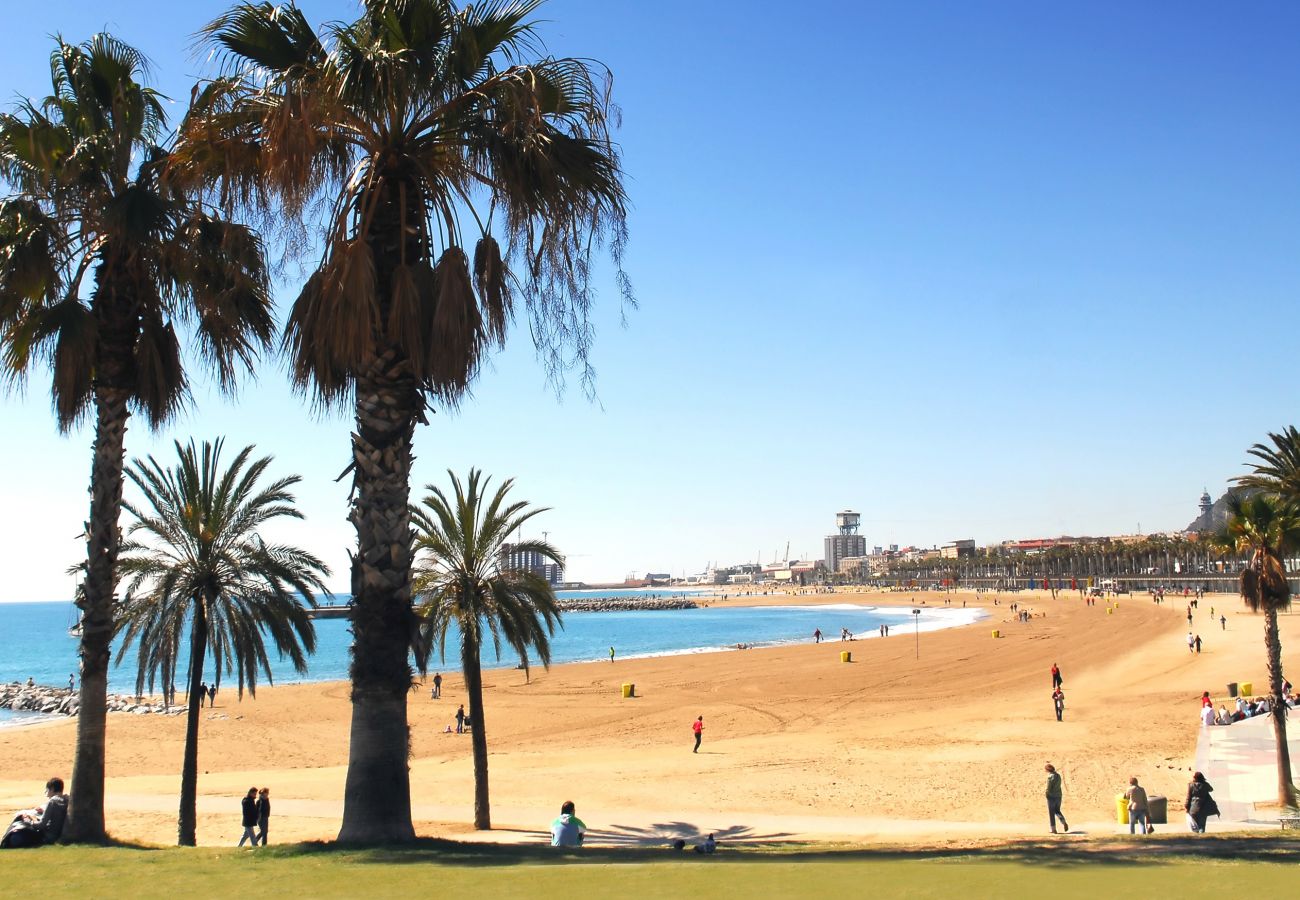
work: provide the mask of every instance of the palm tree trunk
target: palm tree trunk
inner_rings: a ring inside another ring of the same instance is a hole
[[[118,522],[123,490],[124,440],[129,414],[125,389],[101,389],[96,392],[97,417],[90,490],[91,496],[86,573],[77,602],[81,610],[80,681],[76,745],[72,776],[69,816],[63,839],[77,843],[102,843],[107,841],[104,810],[107,682],[114,625],[114,598],[117,560],[120,538]]]
[[[196,846],[196,811],[199,727],[201,702],[200,696],[208,634],[206,598],[196,598],[192,624],[190,654],[190,670],[186,733],[183,764],[178,823],[178,846]]]
[[[479,830],[491,830],[487,748],[479,645],[476,639],[464,638],[462,645],[462,662],[472,722],[471,737],[473,756],[474,786],[474,827]]]
[[[1270,686],[1270,711],[1277,750],[1278,788],[1278,802],[1284,809],[1296,806],[1296,790],[1293,782],[1287,738],[1286,717],[1287,707],[1283,693],[1283,678],[1281,656],[1281,647],[1276,608],[1268,605],[1265,609],[1267,664]]]
[[[409,773],[409,732],[406,703],[411,681],[408,651],[414,618],[411,602],[412,536],[408,503],[414,424],[422,408],[421,396],[397,353],[390,351],[373,363],[369,375],[356,379],[356,433],[353,438],[355,500],[350,518],[358,533],[358,550],[352,558],[352,719],[343,822],[337,839],[346,842],[385,843],[412,841],[415,837],[411,819]]]

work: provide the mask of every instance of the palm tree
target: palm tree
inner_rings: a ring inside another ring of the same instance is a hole
[[[1292,502],[1300,502],[1300,433],[1295,426],[1289,426],[1280,433],[1268,433],[1272,446],[1260,443],[1255,444],[1247,452],[1259,462],[1251,463],[1252,473],[1232,480],[1242,488],[1257,489],[1275,493]]]
[[[631,300],[620,262],[626,234],[621,164],[610,134],[609,78],[591,62],[545,56],[532,18],[542,0],[482,0],[458,10],[452,0],[362,0],[358,19],[314,28],[294,4],[240,3],[203,32],[225,73],[198,93],[182,142],[188,165],[205,171],[229,204],[294,224],[285,237],[295,241],[308,214],[325,209],[323,257],[292,306],[284,337],[295,385],[325,407],[351,406],[356,422],[351,444],[352,510],[358,541],[352,564],[352,713],[350,754],[340,841],[411,841],[406,698],[412,680],[408,652],[412,629],[410,483],[413,432],[432,402],[458,404],[490,347],[502,344],[519,297],[549,376],[559,384],[571,364],[589,384],[593,254],[609,249],[625,299]]]
[[[1240,575],[1240,594],[1252,611],[1265,613],[1265,639],[1270,690],[1270,712],[1277,749],[1278,787],[1279,804],[1285,808],[1296,806],[1296,790],[1292,777],[1286,726],[1287,705],[1284,697],[1278,613],[1290,608],[1291,596],[1285,564],[1286,555],[1300,549],[1300,515],[1294,507],[1272,494],[1260,492],[1251,496],[1231,495],[1228,502],[1229,520],[1218,542],[1240,553],[1249,554],[1249,562]]]
[[[420,507],[411,510],[417,533],[416,548],[423,555],[415,574],[415,592],[421,601],[422,637],[417,654],[422,670],[433,647],[444,655],[448,630],[454,625],[460,636],[460,653],[471,715],[475,787],[474,828],[490,829],[487,746],[480,659],[482,643],[489,634],[498,660],[504,641],[527,667],[531,647],[544,667],[550,666],[549,637],[562,619],[553,589],[539,573],[503,567],[506,552],[563,563],[555,548],[545,541],[524,541],[507,545],[508,536],[546,508],[530,508],[526,501],[506,502],[514,479],[506,479],[489,499],[488,482],[473,468],[464,484],[450,471],[454,496],[450,498],[434,485],[425,486],[429,493]]]
[[[10,192],[0,203],[0,351],[5,379],[19,384],[38,366],[50,369],[54,409],[59,429],[66,433],[94,411],[95,428],[85,571],[78,603],[82,611],[80,708],[67,838],[76,841],[106,840],[103,811],[106,685],[112,635],[126,428],[129,416],[136,411],[155,429],[186,403],[189,392],[176,327],[191,324],[203,358],[213,368],[223,389],[232,389],[239,367],[251,368],[258,350],[270,344],[273,326],[261,243],[255,234],[216,215],[174,177],[171,154],[157,144],[167,125],[160,96],[140,82],[147,61],[135,50],[103,33],[76,47],[58,40],[51,62],[52,94],[39,104],[25,102],[0,118],[0,173]]]
[[[143,693],[146,678],[151,692],[160,672],[164,686],[172,683],[179,661],[183,634],[188,627],[188,710],[178,825],[178,844],[195,846],[199,719],[206,654],[212,653],[218,685],[222,674],[236,673],[241,698],[245,685],[254,696],[259,668],[273,682],[266,637],[283,658],[286,654],[299,674],[306,672],[306,655],[315,649],[315,632],[303,600],[314,606],[313,594],[326,591],[321,579],[329,573],[322,561],[294,546],[267,544],[257,532],[261,526],[278,518],[301,518],[289,489],[300,481],[298,476],[285,477],[265,486],[258,484],[272,460],[269,456],[249,462],[254,447],[244,447],[227,469],[222,467],[223,440],[176,446],[179,462],[168,470],[151,456],[146,463],[134,459],[126,474],[145,499],[143,505],[124,504],[134,519],[119,564],[129,586],[121,615],[125,631],[117,662],[138,639],[137,693]]]

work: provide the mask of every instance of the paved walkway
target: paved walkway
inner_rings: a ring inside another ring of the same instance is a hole
[[[1277,804],[1276,746],[1270,716],[1260,716],[1226,726],[1201,726],[1196,757],[1196,767],[1214,788],[1214,797],[1221,810],[1220,820],[1226,825],[1266,825],[1278,827],[1277,809],[1257,811],[1256,804]],[[1300,757],[1300,716],[1288,719],[1288,743],[1293,763]],[[1171,798],[1171,819],[1175,804],[1181,810],[1182,798]]]

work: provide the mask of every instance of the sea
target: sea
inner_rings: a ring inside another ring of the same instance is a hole
[[[552,663],[607,660],[611,645],[620,659],[695,653],[732,649],[741,644],[758,647],[812,640],[813,631],[820,629],[825,640],[837,641],[843,627],[863,638],[876,637],[882,623],[901,633],[923,632],[972,623],[984,614],[978,609],[924,608],[914,622],[910,609],[844,604],[805,606],[793,595],[789,605],[757,607],[702,607],[691,609],[567,613],[551,640]],[[18,603],[0,603],[0,682],[26,681],[29,677],[39,684],[66,687],[70,674],[77,672],[77,638],[68,633],[78,616],[72,602]],[[273,684],[341,680],[347,679],[350,639],[347,619],[316,619],[317,647],[305,676],[295,672],[290,663],[271,654]],[[135,646],[118,663],[116,642],[110,676],[110,692],[136,693]],[[694,592],[658,590],[557,591],[559,598],[648,596],[667,597],[693,596]],[[448,635],[445,661],[435,653],[431,668],[459,669],[457,633]],[[519,662],[506,647],[500,659],[486,646],[482,654],[485,666],[514,668]],[[335,595],[322,603],[345,603],[348,597]],[[7,710],[0,710],[0,721],[14,718]],[[204,678],[211,683],[215,673],[208,672]],[[223,674],[222,682],[234,682]]]

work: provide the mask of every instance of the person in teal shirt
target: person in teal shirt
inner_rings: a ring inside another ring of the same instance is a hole
[[[587,828],[584,822],[576,817],[574,801],[566,801],[562,804],[560,816],[555,819],[551,826],[552,846],[559,847],[578,847],[582,846]]]

